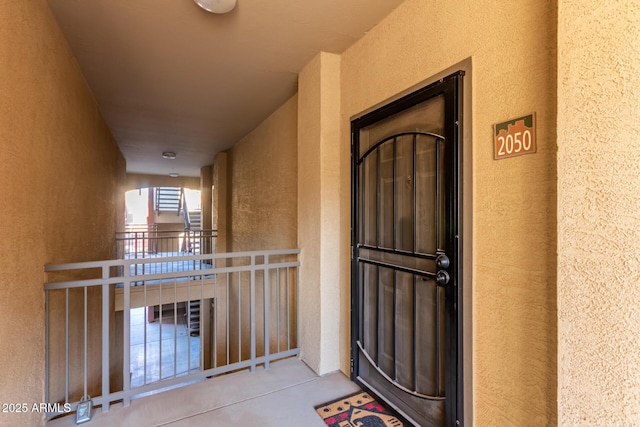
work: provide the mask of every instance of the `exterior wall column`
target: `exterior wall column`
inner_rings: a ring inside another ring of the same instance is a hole
[[[227,242],[228,234],[228,191],[227,168],[227,152],[219,152],[215,157],[213,168],[212,216],[212,228],[217,230],[217,236],[215,246],[215,253],[224,253],[228,251],[228,246]],[[226,260],[218,260],[218,266],[226,265]]]
[[[557,101],[558,187],[557,214],[558,264],[557,273],[558,351],[558,425],[636,425],[640,417],[640,316],[639,310],[640,242],[638,235],[640,224],[640,176],[637,169],[640,164],[640,109],[640,55],[638,49],[640,41],[640,1],[613,2],[562,0],[558,2],[558,92]]]
[[[204,230],[208,230],[212,229],[212,216],[213,204],[212,197],[213,175],[213,165],[209,165],[201,168],[201,180],[200,184],[201,196],[201,228]],[[202,253],[211,253],[212,248],[211,245],[210,240],[204,239],[203,241],[205,244],[202,249]]]
[[[301,352],[302,358],[316,373],[322,374],[340,369],[340,316],[341,312],[340,211],[340,56],[321,52],[304,68],[299,77],[298,120],[298,246],[301,250],[300,291]]]

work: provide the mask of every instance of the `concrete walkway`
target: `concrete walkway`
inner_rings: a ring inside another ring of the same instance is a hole
[[[112,405],[108,413],[95,412],[90,422],[83,425],[91,427],[129,426],[133,427],[150,426],[192,427],[207,426],[224,426],[323,427],[324,423],[314,410],[314,406],[356,392],[359,388],[342,373],[338,372],[319,377],[300,360],[293,358],[271,364],[271,369],[258,368],[254,373],[245,371],[227,375],[180,388],[136,399],[127,407],[117,404]],[[75,414],[46,423],[48,427],[66,427],[75,426]]]

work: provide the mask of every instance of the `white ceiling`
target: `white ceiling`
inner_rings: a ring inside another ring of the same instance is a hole
[[[236,8],[226,15],[215,15],[202,10],[191,0],[47,0],[98,103],[101,111],[127,161],[127,172],[165,175],[174,172],[184,176],[199,176],[201,167],[212,163],[214,154],[231,146],[247,134],[297,91],[297,73],[320,51],[342,53],[404,0],[239,0]],[[161,158],[162,151],[175,151],[178,159],[171,161]]]

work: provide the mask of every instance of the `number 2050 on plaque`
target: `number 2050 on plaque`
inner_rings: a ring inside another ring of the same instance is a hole
[[[536,138],[535,113],[531,114],[494,125],[494,159],[500,159],[527,154],[535,153],[537,148],[536,145]]]

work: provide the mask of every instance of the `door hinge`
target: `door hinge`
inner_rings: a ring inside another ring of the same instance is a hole
[[[352,374],[354,371],[354,360],[352,357],[350,360],[350,373]]]
[[[354,255],[355,251],[354,246],[351,246],[351,257],[352,261],[354,259]]]

